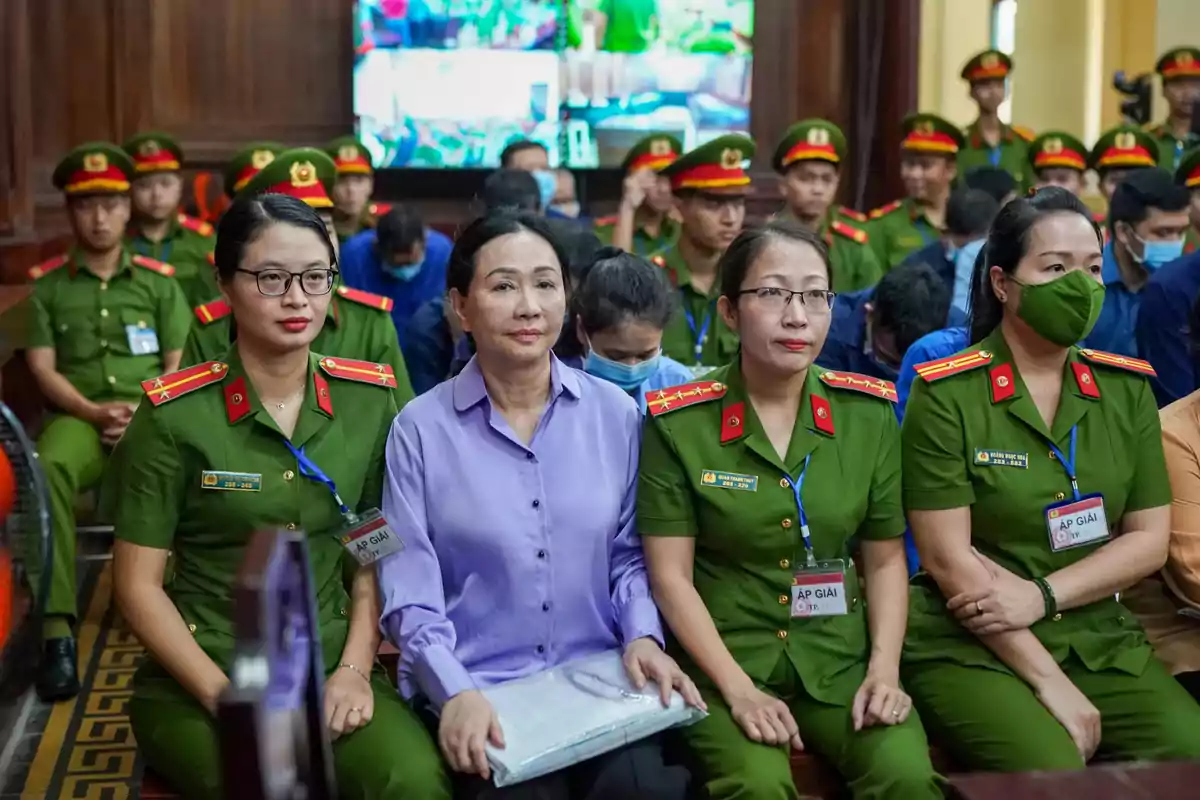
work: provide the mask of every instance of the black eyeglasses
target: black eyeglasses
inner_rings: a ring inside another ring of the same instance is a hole
[[[281,269],[268,269],[260,271],[252,271],[236,267],[235,271],[255,276],[258,290],[263,296],[276,297],[285,295],[290,289],[293,279],[300,278],[300,285],[304,293],[311,296],[325,295],[331,291],[335,278],[338,273],[337,269],[318,268],[310,269],[300,273],[295,273]]]
[[[781,312],[789,305],[794,297],[799,297],[801,305],[808,313],[828,313],[832,306],[837,293],[827,290],[809,290],[793,291],[778,287],[760,287],[739,291],[739,295],[753,295],[760,304],[769,310]]]

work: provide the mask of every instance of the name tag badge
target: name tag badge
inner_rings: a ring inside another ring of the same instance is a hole
[[[708,487],[755,492],[757,491],[758,476],[713,470],[702,470],[701,481],[703,486]]]
[[[974,452],[974,465],[984,466],[1012,467],[1022,469],[1028,469],[1028,453],[981,449],[977,448]]]
[[[1057,552],[1110,539],[1110,531],[1107,523],[1102,494],[1085,495],[1078,501],[1072,500],[1051,504],[1045,510],[1047,528],[1052,552]]]
[[[223,471],[207,471],[202,471],[201,482],[201,488],[209,490],[260,492],[262,488],[262,475],[258,473],[247,473]]]
[[[156,354],[160,352],[159,341],[155,330],[140,323],[125,325],[129,349],[133,355],[143,355]]]
[[[791,618],[799,618],[844,615],[848,613],[847,595],[845,581],[845,562],[841,559],[826,561],[819,561],[814,567],[806,567],[794,573],[791,591]]]
[[[350,555],[362,566],[366,566],[394,553],[400,552],[405,545],[390,528],[386,520],[377,509],[371,509],[357,516],[356,521],[341,531],[338,536],[340,542]]]

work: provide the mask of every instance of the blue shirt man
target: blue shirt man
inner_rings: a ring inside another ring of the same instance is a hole
[[[411,317],[407,330],[400,334],[402,350],[411,383],[416,395],[422,394],[451,376],[455,350],[455,334],[447,318],[448,308],[442,295],[423,303]]]
[[[1084,347],[1095,349],[1132,357],[1140,357],[1135,333],[1142,292],[1130,290],[1123,280],[1114,250],[1114,242],[1110,241],[1103,249],[1102,262],[1102,279],[1105,286],[1104,303],[1099,317],[1092,331],[1083,342]]]
[[[1136,327],[1136,338],[1140,356],[1151,363],[1158,375],[1150,381],[1160,408],[1191,393],[1196,387],[1193,352],[1191,345],[1191,318],[1193,305],[1200,294],[1200,251],[1173,261],[1155,272],[1141,294],[1141,306]]]
[[[441,233],[421,227],[414,233],[394,235],[387,224],[395,212],[407,213],[405,209],[396,208],[380,219],[377,229],[360,232],[342,246],[339,265],[345,285],[391,298],[394,303],[391,314],[402,348],[405,343],[409,322],[420,306],[443,295],[446,289],[446,268],[452,248],[452,241]]]

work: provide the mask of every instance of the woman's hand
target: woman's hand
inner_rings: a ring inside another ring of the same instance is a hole
[[[505,744],[500,724],[492,706],[479,690],[469,690],[455,695],[443,706],[438,732],[439,747],[451,768],[458,772],[478,775],[485,780],[490,778],[490,770],[486,755],[485,745],[489,742],[497,748],[503,748]]]
[[[783,701],[752,686],[736,695],[726,698],[732,716],[750,740],[772,746],[788,745],[795,750],[803,750],[803,744],[797,726],[789,708]]]
[[[334,671],[326,681],[324,695],[324,708],[326,722],[334,740],[369,723],[373,716],[374,700],[370,682],[361,674],[344,666]]]
[[[1045,615],[1045,602],[1041,592],[1033,581],[1023,579],[983,555],[976,553],[976,557],[985,565],[992,581],[984,587],[960,593],[949,600],[947,607],[967,629],[976,635],[981,636],[1028,628]]]
[[[1038,699],[1067,730],[1085,763],[1092,757],[1101,741],[1101,714],[1086,696],[1064,675],[1053,677],[1043,685],[1034,687]]]
[[[644,687],[648,678],[658,684],[663,706],[668,707],[673,689],[678,689],[685,702],[689,705],[704,710],[708,710],[694,682],[680,669],[675,660],[665,653],[653,639],[643,637],[630,642],[624,650],[623,663],[630,680],[635,687],[640,690]]]
[[[866,727],[878,725],[898,725],[906,720],[912,708],[911,698],[899,686],[898,674],[896,670],[868,669],[867,675],[857,692],[852,703],[852,717],[855,731],[859,731]]]

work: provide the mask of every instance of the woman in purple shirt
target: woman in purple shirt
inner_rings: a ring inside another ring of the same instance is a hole
[[[540,779],[501,790],[489,789],[485,744],[503,747],[503,730],[482,689],[608,649],[623,648],[626,669],[635,686],[656,680],[666,697],[674,686],[693,704],[701,704],[694,686],[662,648],[662,632],[633,523],[641,415],[634,401],[616,386],[564,365],[550,352],[562,329],[569,281],[564,254],[542,219],[526,214],[499,214],[477,220],[460,235],[448,265],[448,285],[454,312],[475,341],[476,354],[459,375],[409,403],[394,422],[388,443],[384,514],[406,547],[379,562],[379,579],[384,602],[381,627],[401,651],[399,678],[401,695],[439,710],[438,742],[448,764],[463,780],[466,795],[478,797],[683,798],[688,784],[685,770],[665,767],[657,740],[645,740]]]

